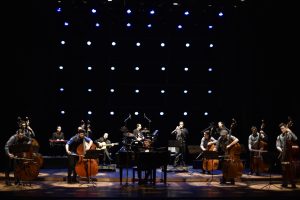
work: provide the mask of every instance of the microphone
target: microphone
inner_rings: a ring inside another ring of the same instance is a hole
[[[129,114],[129,119],[131,119],[131,114]]]

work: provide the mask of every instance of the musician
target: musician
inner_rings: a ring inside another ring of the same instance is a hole
[[[219,121],[217,125],[218,126],[217,129],[219,133],[223,130],[225,129],[226,130],[229,132],[230,130],[225,126],[224,122],[220,121]]]
[[[186,141],[189,134],[188,129],[184,127],[184,122],[182,121],[180,121],[178,126],[171,132],[171,134],[176,136],[176,140],[180,143],[179,151],[179,155],[181,160],[180,160],[182,164],[185,165],[186,159],[185,161],[186,155]],[[178,161],[180,161],[177,159],[175,159],[174,162],[174,166],[176,166]]]
[[[279,126],[281,133],[277,138],[276,143],[276,147],[280,154],[279,158],[280,158],[282,169],[282,187],[287,187],[289,182],[291,184],[292,188],[296,188],[296,167],[294,162],[292,158],[292,152],[289,151],[293,150],[287,145],[293,141],[297,141],[297,137],[288,127],[285,123],[280,123]]]
[[[136,138],[136,140],[140,141],[143,140],[144,140],[145,136],[144,138],[144,134],[143,136],[141,129],[142,131],[142,126],[139,122],[136,126],[136,129],[133,130],[133,133]]]
[[[64,140],[64,133],[62,131],[62,127],[61,126],[57,126],[56,130],[52,135],[52,140]]]
[[[213,137],[210,135],[210,130],[205,130],[207,131],[204,131],[202,139],[201,138],[200,148],[202,152],[207,151],[211,144],[212,145],[217,143],[217,140]],[[202,168],[202,173],[204,174],[207,172],[203,169]],[[208,174],[210,174],[210,171],[207,171]]]
[[[32,139],[26,136],[25,134],[25,130],[23,129],[18,129],[17,133],[10,137],[8,141],[6,142],[5,147],[5,152],[7,156],[7,165],[5,173],[5,181],[6,185],[11,186],[10,177],[9,178],[10,171],[14,169],[15,165],[13,152],[10,151],[10,149],[13,145],[24,144],[31,144]],[[20,182],[20,180],[16,179],[15,180],[15,184],[19,184]]]
[[[95,142],[97,147],[101,149],[102,152],[103,150],[103,159],[102,161],[105,166],[106,164],[107,158],[109,161],[109,163],[112,163],[110,162],[114,160],[110,157],[110,154],[109,149],[113,146],[115,145],[108,139],[109,135],[108,133],[104,133],[103,136],[98,139],[93,142]],[[110,144],[109,146],[105,146],[105,144]]]
[[[84,129],[86,132],[86,137],[92,138],[92,135],[93,133],[91,129],[90,121],[88,119],[86,123],[85,124],[84,120],[81,120],[81,124],[79,128],[80,129]]]
[[[52,137],[51,140],[56,141],[58,142],[50,142],[50,146],[53,147],[53,155],[64,155],[63,150],[65,144],[64,141],[64,133],[62,132],[62,128],[61,126],[57,126],[56,131],[52,133]],[[63,142],[60,142],[61,141]]]
[[[250,161],[254,159],[252,158],[257,155],[256,154],[254,151],[251,150],[264,150],[262,149],[258,149],[259,144],[257,143],[261,142],[265,142],[263,143],[267,144],[268,138],[266,134],[263,130],[258,131],[256,126],[252,126],[251,129],[251,134],[248,138],[248,148],[250,152]],[[254,172],[258,177],[260,174],[258,169],[256,166],[256,170],[255,173],[251,167],[250,170],[249,175],[252,175]]]
[[[79,158],[76,151],[77,151],[77,147],[81,144],[84,144],[84,142],[86,143],[85,147],[87,148],[84,150],[89,150],[93,143],[93,142],[89,137],[85,136],[86,133],[84,129],[80,128],[78,128],[78,133],[74,136],[66,143],[65,148],[68,155],[68,171],[67,182],[70,183],[78,183],[77,176],[75,169],[76,164],[79,159]],[[72,175],[73,173],[73,177]]]
[[[35,137],[35,133],[31,127],[30,126],[30,122],[28,118],[25,118],[28,120],[24,121],[21,121],[20,124],[20,128],[24,130],[25,134],[25,136],[31,138]]]
[[[216,146],[214,150],[216,150],[220,153],[218,154],[225,156],[225,154],[226,150],[233,146],[235,144],[239,142],[239,139],[232,135],[230,134],[229,136],[229,133],[227,129],[220,129],[220,136],[217,141]],[[226,180],[225,176],[224,178],[224,172],[223,175],[223,176],[221,180],[220,179],[220,184],[224,184],[228,181],[232,183],[234,186],[235,182],[234,178],[230,178],[230,180]],[[224,171],[224,160],[221,160],[221,165],[222,171]]]

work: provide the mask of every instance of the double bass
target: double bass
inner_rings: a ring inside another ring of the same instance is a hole
[[[298,164],[300,159],[300,150],[299,146],[296,141],[290,140],[287,139],[287,134],[285,134],[285,140],[284,149],[281,155],[281,158],[282,162],[286,162],[292,164]],[[293,124],[291,117],[288,117],[287,128],[291,128]]]
[[[40,164],[38,159],[35,155],[34,157],[33,148],[31,144],[18,144],[10,147],[10,151],[14,154],[13,160],[14,158],[14,176],[16,180],[23,181],[29,181],[33,180],[38,177],[40,168]]]
[[[219,165],[219,160],[217,159],[213,159],[205,158],[204,156],[203,161],[203,165],[202,163],[203,170],[208,171],[217,170]],[[214,144],[212,144],[208,146],[206,152],[216,152],[215,146],[217,145]]]
[[[238,143],[237,143],[228,148],[225,150],[224,163],[222,168],[223,173],[223,177],[226,179],[238,178],[242,176],[242,171],[244,168],[242,161],[240,160],[241,148],[240,144]],[[236,125],[237,124],[235,119],[232,119],[232,121],[229,132],[229,140],[227,141],[227,145],[228,145],[232,142],[231,137],[231,133],[234,127],[235,129]]]
[[[263,172],[267,172],[269,169],[269,164],[264,160],[264,156],[267,151],[268,145],[268,143],[262,139],[261,130],[262,132],[265,127],[265,123],[263,119],[261,124],[260,131],[258,131],[258,140],[252,147],[253,151],[252,149],[253,154],[250,159],[250,167],[252,171],[258,173]]]
[[[98,172],[98,162],[96,159],[86,158],[86,151],[87,153],[86,146],[87,145],[84,139],[83,142],[83,143],[78,146],[77,149],[77,154],[79,157],[79,159],[76,164],[75,169],[76,173],[81,177],[85,177],[90,178],[88,177],[95,176]],[[88,149],[92,150],[96,150],[97,146],[93,143],[91,147]]]

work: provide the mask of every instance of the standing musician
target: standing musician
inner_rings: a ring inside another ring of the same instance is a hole
[[[282,170],[282,187],[287,187],[289,182],[291,183],[292,188],[296,188],[296,167],[292,157],[292,152],[291,142],[296,141],[297,141],[297,137],[290,129],[285,123],[280,123],[279,126],[281,133],[277,138],[276,143],[276,147],[277,149],[280,153],[279,157],[281,162]]]
[[[189,134],[188,129],[184,127],[184,122],[182,121],[180,121],[178,126],[171,132],[171,134],[176,136],[176,140],[180,143],[179,152],[179,153],[181,160],[182,164],[185,165],[186,151],[186,141]],[[174,166],[176,166],[178,161],[179,160],[175,159],[174,164]]]
[[[80,128],[85,130],[86,132],[86,137],[92,138],[92,135],[93,133],[91,129],[91,124],[89,120],[88,119],[86,123],[85,124],[84,120],[81,120]]]
[[[210,135],[210,130],[205,130],[203,134],[204,134],[201,140],[200,147],[202,152],[207,151],[208,151],[210,146],[217,143],[217,140],[213,137]],[[202,171],[204,175],[206,172],[205,168],[204,170],[203,168],[203,164],[202,167]],[[207,170],[207,173],[210,174],[210,171]]]
[[[21,144],[31,144],[31,138],[25,136],[25,130],[23,129],[18,129],[17,133],[10,137],[8,141],[6,142],[5,147],[5,152],[7,156],[7,165],[5,173],[5,181],[6,185],[10,186],[13,184],[11,184],[9,175],[11,170],[14,169],[16,163],[13,161],[15,161],[14,159],[15,155],[12,152],[11,153],[9,148],[14,145]],[[15,184],[19,184],[20,182],[20,180],[19,179],[15,179]]]
[[[30,126],[30,122],[28,117],[26,117],[25,121],[23,120],[21,120],[20,116],[18,119],[19,128],[23,129],[25,133],[25,136],[32,138],[35,137],[35,134],[33,130]]]
[[[230,134],[229,136],[229,133],[227,129],[221,129],[220,132],[220,136],[217,141],[216,146],[214,150],[216,150],[218,151],[220,155],[224,155],[224,158],[226,153],[233,145],[234,145],[239,142],[239,139],[232,135]],[[229,180],[227,180],[225,176],[224,175],[224,171],[225,171],[229,170],[226,168],[225,161],[226,157],[224,160],[221,160],[221,165],[223,173],[223,176],[221,180],[220,179],[220,184],[224,184],[228,181],[229,181],[232,183],[230,184],[235,184],[235,181],[233,177],[228,178]]]
[[[78,128],[78,133],[74,136],[66,143],[65,148],[68,155],[68,173],[67,182],[70,183],[78,183],[77,176],[75,169],[76,164],[79,159],[79,158],[76,151],[78,146],[81,144],[87,144],[83,146],[85,146],[85,150],[89,150],[93,143],[93,142],[89,137],[85,136],[85,130],[81,128]],[[72,175],[73,172],[73,177]]]
[[[267,144],[268,138],[264,131],[262,130],[258,131],[256,126],[252,126],[251,129],[251,134],[248,138],[248,148],[250,152],[250,162],[254,162],[254,158],[258,156],[258,153],[252,150],[263,150],[263,147],[260,147],[262,149],[259,149],[259,144],[260,146],[259,142],[261,142],[265,144]],[[253,166],[255,167],[250,167],[250,170],[249,175],[251,175],[254,173],[258,176],[260,175],[260,171],[258,166]],[[259,154],[263,154],[264,153],[259,153]],[[254,163],[250,163],[252,164]],[[258,162],[257,163],[258,165]]]
[[[109,150],[111,146],[114,146],[114,143],[110,143],[112,142],[108,139],[109,134],[108,133],[104,133],[103,136],[98,139],[93,142],[95,142],[97,147],[101,149],[101,151],[105,152],[104,153],[103,156],[103,160],[102,160],[104,165],[108,164],[106,162],[107,158],[108,159],[110,164],[112,160],[113,161],[114,160],[110,157],[110,153]],[[110,145],[107,145],[108,144]]]

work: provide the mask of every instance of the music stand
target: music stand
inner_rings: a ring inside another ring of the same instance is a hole
[[[217,160],[219,159],[219,155],[217,151],[203,151],[203,155],[202,153],[204,159],[206,159],[211,160],[212,166],[212,170],[210,171],[211,175],[211,180],[209,182],[211,183],[213,180],[213,170],[214,172],[213,160]]]
[[[91,171],[91,159],[98,159],[101,154],[102,153],[98,150],[87,150],[84,156],[84,159],[87,159],[90,165],[90,173]],[[89,175],[88,170],[86,165],[87,182],[87,183],[91,183],[90,182],[94,185],[92,186],[96,186],[96,183],[92,181],[91,177]]]
[[[282,188],[277,186],[272,183],[272,179],[271,175],[273,167],[277,166],[276,165],[276,159],[278,159],[274,157],[277,157],[273,154],[268,153],[270,154],[266,157],[269,158],[269,167],[270,165],[268,172],[269,170],[269,180],[268,184],[265,185],[261,188],[259,189],[263,189],[268,187],[268,189],[272,188],[270,187],[273,186],[279,189],[283,189]]]

